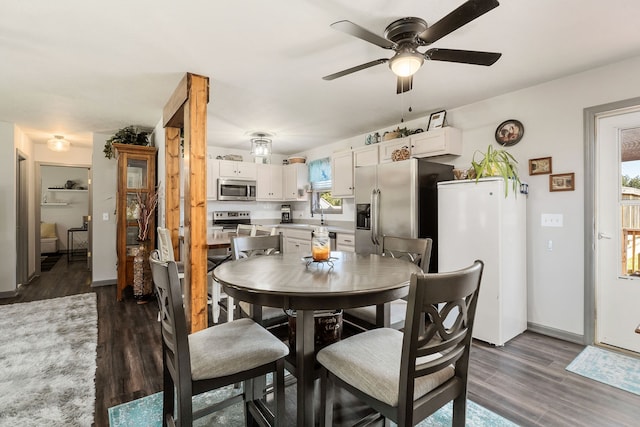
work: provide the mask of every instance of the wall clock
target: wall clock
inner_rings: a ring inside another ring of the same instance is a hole
[[[501,123],[497,128],[495,132],[495,138],[498,143],[503,146],[512,146],[518,143],[522,138],[524,134],[524,128],[523,124],[519,121],[514,119],[510,119]]]

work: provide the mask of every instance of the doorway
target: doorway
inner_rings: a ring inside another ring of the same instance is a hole
[[[29,259],[28,204],[28,184],[27,157],[18,150],[16,152],[16,253],[17,257],[16,264],[16,288],[22,284],[26,284],[29,280],[29,274],[28,267]]]
[[[585,343],[609,346],[640,353],[640,340],[635,331],[640,321],[640,315],[637,310],[637,302],[640,298],[640,98],[585,110],[587,145],[585,212],[585,266],[586,270],[585,305]]]
[[[38,234],[40,252],[37,254],[40,260],[38,271],[44,272],[48,271],[61,263],[67,264],[71,262],[86,264],[88,271],[91,267],[91,168],[84,166],[49,164],[38,163],[36,177],[36,196],[40,202],[37,217],[39,221]]]

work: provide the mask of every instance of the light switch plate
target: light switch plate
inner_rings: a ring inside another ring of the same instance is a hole
[[[544,212],[541,216],[541,226],[544,227],[563,227],[563,215],[561,214],[545,214]]]

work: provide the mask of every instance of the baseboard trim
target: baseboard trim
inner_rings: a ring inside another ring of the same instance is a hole
[[[537,333],[559,339],[566,341],[584,345],[586,344],[584,341],[585,339],[583,335],[576,334],[542,325],[536,324],[528,321],[527,328],[528,330]]]
[[[117,279],[108,279],[110,280],[94,281],[92,282],[91,287],[97,287],[108,286],[117,284]]]
[[[12,291],[0,292],[0,299],[9,298],[11,298],[17,296],[18,293],[17,290]]]

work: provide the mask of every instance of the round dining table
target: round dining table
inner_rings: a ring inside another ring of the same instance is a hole
[[[319,310],[351,308],[372,305],[378,306],[378,317],[388,326],[389,312],[387,302],[407,296],[410,274],[423,272],[418,266],[405,260],[385,256],[332,251],[328,262],[313,262],[310,258],[294,253],[289,253],[252,257],[222,264],[214,270],[214,276],[222,285],[229,296],[258,306],[265,306],[296,310],[295,374],[297,378],[297,426],[315,426],[314,395],[314,369],[315,365],[314,342],[314,311]],[[254,319],[260,322],[261,310],[254,311]]]

